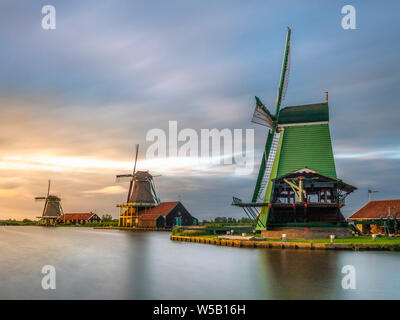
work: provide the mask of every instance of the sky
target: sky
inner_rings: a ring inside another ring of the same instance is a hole
[[[250,122],[256,94],[272,111],[275,102],[287,25],[292,29],[290,78],[284,106],[324,102],[324,91],[329,91],[330,127],[338,177],[359,188],[347,200],[343,213],[348,216],[368,201],[368,188],[380,191],[372,195],[374,199],[400,198],[400,168],[399,53],[400,47],[398,39],[400,2],[396,1],[301,1],[228,1],[149,0],[145,1],[14,1],[2,0],[0,6],[0,218],[33,218],[40,215],[43,203],[34,202],[34,197],[46,194],[48,178],[52,180],[51,192],[62,197],[64,212],[89,212],[117,215],[116,204],[124,202],[128,187],[126,183],[116,183],[115,175],[132,171],[135,143],[140,144],[138,168],[161,176],[154,179],[161,201],[181,200],[188,210],[200,220],[220,216],[243,217],[242,209],[231,206],[232,195],[249,201],[254,188],[259,164],[267,133],[265,128]],[[166,129],[169,121],[177,121],[179,129],[255,129],[255,168],[251,174],[235,175],[235,165],[198,166],[188,159],[146,159],[146,151],[151,143],[145,139],[149,130],[157,128]],[[343,5],[352,4],[356,10],[356,30],[344,30],[341,25]],[[56,30],[44,30],[41,25],[43,6],[51,4],[56,8]]]

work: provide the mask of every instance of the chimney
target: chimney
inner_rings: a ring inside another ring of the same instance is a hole
[[[325,91],[325,102],[328,103],[328,91]]]

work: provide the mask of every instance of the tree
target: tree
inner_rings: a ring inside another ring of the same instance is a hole
[[[113,221],[113,219],[111,215],[109,214],[104,214],[106,215],[102,215],[102,221],[105,222],[109,222]]]
[[[243,217],[238,221],[241,223],[251,223],[252,222],[249,218],[245,217]]]
[[[225,223],[227,222],[227,218],[225,217],[216,217],[214,220],[215,223]]]

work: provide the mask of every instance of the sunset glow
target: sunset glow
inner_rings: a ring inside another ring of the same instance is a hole
[[[325,90],[329,92],[330,127],[338,174],[350,183],[360,187],[344,210],[347,216],[368,199],[367,188],[380,189],[379,197],[396,198],[400,192],[394,172],[400,172],[397,72],[387,72],[398,65],[396,57],[387,52],[398,52],[396,26],[385,28],[387,34],[383,38],[377,25],[385,25],[388,18],[382,12],[397,12],[386,4],[380,4],[381,15],[376,15],[376,24],[365,24],[356,30],[343,30],[340,25],[340,14],[336,4],[314,6],[312,10],[298,14],[279,5],[260,3],[245,3],[228,6],[214,2],[212,11],[206,3],[185,4],[185,19],[174,4],[156,12],[145,5],[137,7],[127,2],[127,15],[121,15],[120,7],[110,4],[79,5],[79,11],[74,5],[56,0],[54,4],[60,14],[60,23],[56,30],[42,30],[40,26],[40,5],[26,1],[24,10],[18,10],[18,19],[6,13],[13,5],[5,5],[0,23],[0,37],[4,45],[1,52],[0,97],[0,219],[34,217],[40,214],[41,204],[34,201],[34,197],[46,193],[48,179],[52,180],[52,192],[61,196],[66,211],[96,210],[117,216],[116,204],[124,201],[127,183],[116,183],[115,175],[130,173],[133,169],[135,144],[140,144],[138,168],[160,176],[155,179],[160,198],[168,202],[181,197],[189,209],[198,217],[227,216],[240,216],[244,213],[231,207],[232,196],[251,197],[267,134],[266,129],[250,122],[256,94],[273,112],[277,89],[277,79],[282,63],[282,42],[288,25],[293,28],[292,66],[288,90],[282,107],[322,102]],[[145,159],[149,143],[145,136],[152,128],[168,131],[169,121],[177,121],[178,132],[186,128],[199,132],[203,129],[254,129],[254,153],[255,167],[252,173],[241,176],[235,173],[236,164],[222,164],[220,157],[213,163],[195,158],[181,157]],[[314,23],[320,24],[320,28],[306,21],[304,15],[324,12]],[[281,14],[283,21],[271,23]],[[368,47],[361,55],[359,49]]]

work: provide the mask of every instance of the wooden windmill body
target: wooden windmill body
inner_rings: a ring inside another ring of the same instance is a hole
[[[141,214],[145,212],[148,209],[157,206],[160,202],[155,191],[154,180],[153,181],[154,176],[147,171],[136,171],[136,167],[139,148],[139,145],[136,145],[136,153],[134,167],[132,174],[124,174],[116,176],[117,181],[129,181],[129,188],[126,203],[118,204],[119,212],[119,227],[133,227],[137,226]]]

